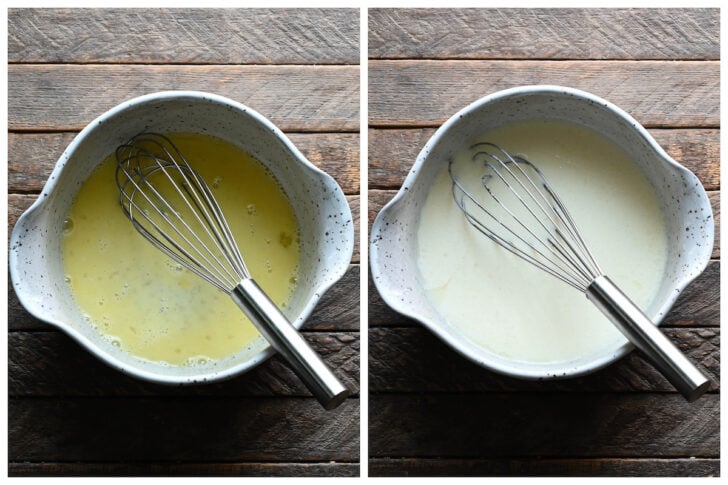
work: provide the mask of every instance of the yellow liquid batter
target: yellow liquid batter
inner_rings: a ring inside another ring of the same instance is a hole
[[[65,275],[76,303],[88,322],[115,345],[142,359],[173,365],[197,365],[224,358],[241,350],[259,337],[258,332],[230,297],[163,254],[137,232],[121,210],[115,178],[116,160],[112,153],[86,180],[74,200],[66,219],[62,250]],[[228,221],[252,276],[280,308],[284,308],[295,287],[300,256],[298,225],[290,203],[272,174],[255,159],[230,143],[208,135],[188,134],[169,134],[170,138],[210,186]]]

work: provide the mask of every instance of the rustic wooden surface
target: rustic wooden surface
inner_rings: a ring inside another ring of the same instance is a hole
[[[312,162],[334,176],[345,192],[359,227],[359,13],[357,9],[254,10],[12,9],[8,13],[9,228],[37,196],[55,162],[69,141],[87,122],[125,99],[159,90],[196,89],[224,95],[255,108],[281,127]],[[160,386],[122,375],[94,358],[63,333],[27,314],[9,288],[8,453],[10,475],[179,475],[358,476],[359,472],[359,253],[357,248],[346,276],[326,294],[305,327],[304,336],[356,393],[335,411],[325,412],[277,356],[245,375],[220,383],[191,387]]]
[[[527,475],[700,476],[719,475],[719,299],[720,245],[716,237],[712,260],[705,273],[683,293],[664,323],[665,332],[712,376],[716,383],[707,395],[690,405],[636,352],[602,371],[579,379],[547,382],[527,382],[491,373],[464,359],[414,321],[398,315],[384,304],[370,280],[369,290],[369,476]],[[461,9],[369,9],[369,158],[368,217],[370,224],[383,205],[396,193],[420,149],[440,124],[465,105],[497,90],[524,84],[560,84],[586,90],[613,101],[643,123],[668,152],[695,172],[708,192],[719,228],[719,14],[717,9],[657,10]]]

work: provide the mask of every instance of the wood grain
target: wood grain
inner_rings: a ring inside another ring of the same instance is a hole
[[[600,477],[678,477],[695,476],[716,477],[720,475],[720,460],[709,458],[680,458],[676,459],[632,458],[563,459],[553,458],[522,459],[516,458],[492,459],[447,459],[429,458],[407,459],[382,458],[369,460],[369,476],[376,477],[388,476],[437,477],[480,476],[514,476],[537,477],[587,476]]]
[[[369,390],[373,393],[462,393],[503,391],[518,392],[551,392],[574,393],[604,392],[637,393],[653,392],[668,393],[676,392],[673,386],[647,362],[639,351],[634,351],[617,363],[588,376],[563,380],[533,381],[511,378],[485,369],[461,356],[422,326],[412,327],[377,327],[369,329]],[[712,392],[718,390],[720,379],[720,355],[719,350],[720,330],[716,328],[672,328],[665,331],[666,335],[695,363],[713,380]]]
[[[719,456],[719,395],[709,394],[690,404],[679,395],[651,394],[578,393],[565,395],[561,393],[471,393],[461,394],[371,395],[369,407],[369,441],[371,457],[439,457],[443,458],[552,457],[568,458],[603,457],[622,458],[645,457],[658,458],[681,457],[715,458]]]
[[[58,133],[8,133],[8,187],[10,192],[19,192],[23,193],[40,192],[56,162],[77,132],[60,132]],[[286,133],[289,138],[309,161],[334,177],[346,194],[356,194],[360,193],[359,160],[359,135],[352,133]]]
[[[117,104],[140,95],[164,90],[196,90],[210,92],[225,96],[247,105],[268,118],[284,131],[359,131],[359,66],[216,65],[204,66],[145,65],[10,64],[8,68],[8,122],[10,130],[59,131],[79,130],[92,120]]]
[[[229,461],[301,461],[355,461],[359,453],[359,399],[347,399],[337,410],[325,411],[313,398],[230,398],[202,397],[170,398],[162,397],[136,398],[70,399],[55,397],[51,398],[14,398],[8,402],[8,461],[110,461],[119,462],[134,461],[157,462],[182,461],[190,462]]]
[[[711,260],[705,271],[690,284],[677,299],[671,310],[665,317],[661,325],[666,327],[670,326],[715,327],[720,326],[720,260]]]
[[[719,59],[719,9],[506,9],[369,9],[369,57],[373,59],[404,59],[408,58],[451,59],[608,59],[635,60],[659,59],[672,60],[679,59],[712,60]]]
[[[360,467],[358,463],[331,462],[321,463],[305,463],[233,462],[211,463],[189,462],[169,462],[151,463],[147,462],[117,463],[58,462],[54,463],[44,462],[14,462],[8,464],[8,473],[10,477],[54,476],[58,477],[97,476],[113,476],[117,477],[136,476],[212,476],[216,477],[237,476],[268,477],[322,477],[329,476],[356,477],[360,476]]]
[[[720,234],[721,220],[720,207],[721,209],[720,198],[720,191],[708,192],[708,197],[710,201],[712,209],[715,228],[712,258],[720,258],[720,245],[721,239]]]
[[[8,61],[14,63],[81,63],[250,64],[359,64],[359,14],[357,9],[93,9],[43,9],[10,9],[8,13]]]
[[[435,132],[435,128],[401,129],[369,129],[368,134],[368,165],[369,187],[377,189],[399,189],[422,148]],[[678,129],[653,129],[647,130],[670,156],[695,173],[706,190],[718,190],[720,186],[720,129]]]
[[[93,356],[64,333],[52,331],[10,332],[8,339],[8,395],[12,397],[95,396],[176,396],[182,399],[191,396],[231,397],[278,396],[311,397],[310,393],[280,356],[275,356],[247,373],[222,382],[191,386],[167,386],[151,383],[127,376],[112,368]],[[359,389],[359,332],[307,332],[303,335],[311,346],[340,378],[344,384],[356,395]]]
[[[556,84],[584,90],[606,99],[626,110],[646,127],[696,127],[713,128],[719,126],[719,61],[684,61],[678,62],[656,61],[584,61],[436,60],[371,60],[368,65],[369,123],[371,127],[415,127],[438,126],[468,104],[488,94],[510,87],[537,84]]]

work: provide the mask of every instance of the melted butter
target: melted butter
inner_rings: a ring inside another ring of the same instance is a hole
[[[418,231],[418,267],[430,300],[441,315],[475,344],[493,353],[515,360],[534,363],[562,362],[587,357],[625,340],[616,328],[579,292],[499,247],[468,224],[453,201],[450,179],[446,167],[437,178],[422,209]],[[667,258],[667,233],[655,192],[646,178],[621,149],[596,133],[576,125],[552,121],[535,121],[511,124],[488,133],[474,141],[490,141],[538,165],[566,205],[601,268],[644,310],[650,305],[659,289]],[[469,162],[468,144],[455,158],[456,164]]]
[[[120,208],[118,190],[115,183],[116,160],[113,155],[101,163],[81,187],[66,217],[62,249],[66,278],[76,303],[88,322],[115,345],[140,358],[175,365],[193,365],[221,359],[243,349],[260,336],[231,298],[163,254],[137,233]],[[257,160],[228,142],[207,135],[171,134],[170,138],[210,186],[226,217],[252,276],[280,308],[285,308],[295,286],[299,261],[299,229],[291,205],[275,179]]]

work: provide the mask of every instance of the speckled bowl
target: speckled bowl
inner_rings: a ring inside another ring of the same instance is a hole
[[[208,364],[191,367],[164,366],[139,359],[112,345],[85,322],[65,283],[60,244],[64,217],[79,187],[97,165],[115,150],[118,145],[141,131],[209,133],[239,146],[265,164],[278,179],[292,203],[301,229],[301,258],[298,285],[284,313],[298,329],[310,314],[323,293],[343,276],[349,265],[354,243],[354,230],[351,212],[341,189],[333,179],[310,163],[280,130],[260,114],[241,104],[226,98],[201,92],[171,91],[151,94],[130,100],[108,111],[92,122],[75,138],[61,156],[37,201],[23,214],[12,231],[9,258],[12,283],[21,303],[34,316],[60,328],[110,365],[134,376],[162,383],[181,384],[222,379],[247,371],[273,354],[273,350],[262,337],[231,357]]]
[[[498,92],[481,99],[462,109],[443,124],[421,150],[400,191],[379,213],[372,227],[370,261],[374,283],[385,302],[398,312],[419,321],[461,354],[486,368],[516,377],[535,379],[571,377],[592,372],[613,362],[632,350],[632,344],[626,343],[573,361],[550,364],[529,363],[508,359],[487,351],[473,343],[441,316],[429,301],[421,284],[416,262],[417,227],[421,209],[433,180],[447,164],[447,160],[464,144],[493,128],[511,122],[533,119],[553,119],[574,122],[596,130],[625,149],[650,181],[658,196],[670,236],[668,246],[668,263],[658,294],[653,303],[645,312],[656,324],[660,322],[685,287],[704,270],[711,256],[714,234],[714,224],[710,202],[699,180],[688,170],[670,158],[641,125],[625,112],[611,103],[585,92],[557,86],[525,86]]]

